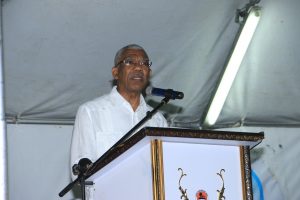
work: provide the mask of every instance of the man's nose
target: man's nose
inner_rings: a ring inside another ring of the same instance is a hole
[[[142,70],[143,66],[139,63],[134,63],[133,65],[133,69],[136,70]]]

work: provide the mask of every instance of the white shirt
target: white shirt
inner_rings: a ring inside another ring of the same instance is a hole
[[[71,150],[71,168],[75,163],[76,165],[81,158],[88,158],[93,162],[95,161],[123,136],[142,119],[146,116],[147,111],[151,111],[153,109],[148,105],[147,105],[142,95],[140,99],[140,104],[135,112],[129,103],[120,94],[114,86],[110,94],[105,95],[95,99],[80,106],[77,113],[73,131]],[[144,124],[141,128],[146,126],[157,127],[167,127],[168,125],[166,120],[161,113],[157,112],[153,117]]]

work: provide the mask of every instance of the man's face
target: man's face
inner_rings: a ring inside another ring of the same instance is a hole
[[[151,69],[146,65],[142,65],[143,62],[149,60],[146,54],[143,50],[133,49],[127,49],[122,55],[118,61],[119,64],[118,64],[112,68],[112,74],[115,80],[117,80],[117,85],[118,91],[122,94],[127,93],[125,94],[136,93],[141,93],[148,83],[150,75]],[[126,60],[126,62],[123,61]]]

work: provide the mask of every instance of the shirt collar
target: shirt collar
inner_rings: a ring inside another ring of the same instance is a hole
[[[110,96],[111,96],[114,103],[118,105],[126,105],[130,107],[132,109],[131,105],[129,103],[117,90],[117,86],[114,86],[111,91]],[[144,98],[142,94],[140,96],[140,103],[136,111],[137,111],[142,108],[146,106],[146,103]]]

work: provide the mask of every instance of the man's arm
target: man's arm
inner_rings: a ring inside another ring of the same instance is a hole
[[[73,166],[79,162],[82,158],[87,158],[91,160],[92,162],[95,160],[96,154],[96,144],[95,135],[93,127],[93,123],[89,110],[85,106],[81,106],[78,110],[74,126],[73,131],[71,146],[71,164],[71,170],[72,180],[75,180],[76,176],[73,173]]]

